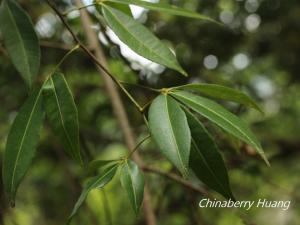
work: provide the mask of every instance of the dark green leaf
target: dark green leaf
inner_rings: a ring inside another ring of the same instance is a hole
[[[105,19],[109,26],[122,41],[127,45],[134,51],[140,55],[152,61],[176,70],[185,75],[187,74],[181,67],[178,63],[175,56],[168,47],[164,44],[148,30],[148,29],[138,22],[124,13],[107,5],[102,4],[102,12]]]
[[[90,174],[98,170],[99,169],[104,168],[108,166],[109,166],[114,163],[114,164],[118,161],[116,160],[95,160],[91,162],[90,162],[87,169],[88,174]]]
[[[117,170],[118,166],[118,164],[116,164],[106,169],[103,173],[99,175],[94,177],[87,181],[81,194],[74,207],[70,216],[69,215],[68,223],[70,223],[72,218],[75,216],[81,206],[91,190],[97,188],[103,188],[107,183],[111,181],[115,174]]]
[[[120,178],[122,186],[126,191],[130,201],[132,205],[136,215],[138,215],[141,204],[142,204],[144,191],[144,178],[138,167],[133,161],[129,160],[127,160],[124,164],[121,169]]]
[[[20,110],[14,121],[8,136],[4,155],[3,170],[3,181],[5,190],[9,195],[10,200],[13,205],[18,187],[29,167],[35,154],[37,145],[39,138],[41,128],[44,117],[44,113],[42,109],[42,97],[41,90],[34,92],[26,101]]]
[[[222,99],[239,103],[243,104],[246,106],[254,108],[261,112],[263,112],[262,111],[255,101],[247,95],[242,92],[239,91],[231,88],[219,85],[213,84],[188,84],[186,85],[180,86],[173,89],[178,89],[196,91],[211,97]]]
[[[8,52],[15,67],[25,80],[30,89],[33,83],[34,79],[38,72],[40,63],[40,51],[39,42],[33,26],[32,22],[30,18],[24,10],[20,7],[16,1],[10,0],[3,0],[1,5],[0,12],[0,27],[4,41],[5,46]]]
[[[192,139],[190,161],[190,167],[198,178],[209,187],[213,189],[223,195],[224,197],[234,199],[230,188],[228,174],[224,162],[217,146],[215,142],[212,137],[206,129],[202,124],[194,115],[187,111],[186,113],[188,122],[191,132]]]
[[[167,95],[159,95],[153,102],[150,107],[149,112],[149,126],[151,134],[158,146],[161,151],[180,171],[186,177],[188,173],[188,167],[190,151],[191,137],[190,131],[188,125],[185,113],[180,107],[177,102]]]
[[[48,80],[46,84],[43,89],[45,105],[46,113],[54,132],[59,138],[64,147],[65,151],[75,160],[80,163],[82,162],[80,151],[79,138],[79,129],[77,109],[75,104],[73,98],[72,94],[68,85],[62,74],[58,73],[54,73]]]
[[[246,123],[220,105],[208,99],[183,91],[176,91],[172,93],[174,97],[192,109],[218,125],[229,133],[242,140],[255,148],[267,164],[270,165],[259,142],[255,136],[249,128]]]
[[[209,20],[207,21],[217,22],[212,19],[204,15],[199,14],[192,11],[191,11],[177,7],[176,6],[162,3],[154,3],[145,1],[135,0],[109,0],[107,1],[112,2],[124,4],[130,4],[139,6],[147,9],[159,11],[166,13],[172,14],[173,15],[187,17],[195,19]]]

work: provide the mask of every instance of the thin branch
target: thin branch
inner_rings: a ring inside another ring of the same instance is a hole
[[[142,108],[126,89],[124,87],[118,79],[106,69],[106,67],[102,65],[102,64],[92,52],[84,45],[73,31],[69,24],[68,23],[65,19],[61,12],[57,9],[56,5],[51,1],[50,0],[46,0],[49,5],[55,12],[60,19],[61,21],[70,33],[74,40],[80,47],[101,69],[103,71],[112,79],[127,96],[132,102],[135,106],[141,113],[142,109]]]
[[[210,198],[213,198],[209,192],[203,188],[199,187],[198,187],[194,185],[188,181],[173,173],[168,172],[161,170],[160,169],[144,165],[141,168],[143,171],[157,174],[168,178],[180,184],[193,191],[201,194],[206,196]]]
[[[150,135],[148,135],[140,141],[135,147],[136,148],[133,148],[127,157],[128,160],[138,148],[147,140],[152,136]]]
[[[77,7],[72,8],[68,10],[61,14],[64,16],[66,16],[70,13],[74,11],[79,11],[79,10],[87,8],[93,6],[97,5],[99,3],[91,3],[93,4],[84,5]]]

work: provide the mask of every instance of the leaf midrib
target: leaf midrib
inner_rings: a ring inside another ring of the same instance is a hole
[[[150,54],[152,54],[159,58],[164,60],[168,62],[168,64],[175,64],[175,68],[182,70],[181,68],[176,65],[177,63],[177,61],[171,61],[166,58],[164,58],[159,55],[144,45],[143,42],[140,42],[139,39],[135,38],[135,34],[134,36],[125,26],[122,26],[122,22],[112,13],[108,7],[103,4],[104,8],[110,13],[112,17],[114,17],[117,22],[118,22],[121,27],[130,34],[132,39],[138,41],[136,42],[140,43],[140,46],[142,46],[150,52]],[[150,57],[147,57],[148,59],[152,61],[153,60],[148,58]],[[170,54],[174,57],[175,57],[172,53]],[[158,38],[156,39],[159,41],[161,41]],[[170,51],[167,47],[166,50]]]
[[[39,100],[40,96],[42,92],[42,88],[41,88],[36,98],[36,100],[33,107],[29,117],[29,119],[27,123],[24,131],[24,135],[23,135],[20,143],[20,147],[18,148],[18,152],[16,158],[12,175],[11,187],[10,188],[11,194],[13,191],[14,181],[15,177],[15,173],[16,169],[19,159],[21,151],[22,147],[23,149],[23,145],[25,138],[26,135],[27,137],[27,132],[30,122],[32,119],[33,114],[35,111],[37,103]]]
[[[72,150],[73,151],[74,151],[74,147],[72,141],[70,139],[69,135],[66,130],[64,119],[61,111],[61,107],[59,102],[57,93],[56,89],[56,85],[55,87],[52,76],[50,79],[53,87],[53,90],[57,105],[59,113],[60,116],[63,129],[68,141],[70,146],[71,146]],[[76,158],[76,157],[72,151],[71,153],[75,158]]]
[[[128,169],[130,182],[133,192],[134,198],[135,207],[134,205],[135,209],[136,213],[137,211],[137,196],[136,198],[137,194],[136,196],[136,191],[134,187],[133,182],[131,178],[131,170],[129,165],[127,161],[126,164]]]
[[[248,135],[243,132],[240,128],[234,125],[231,121],[226,119],[226,118],[214,111],[206,107],[204,106],[206,105],[201,104],[189,99],[182,95],[179,95],[181,97],[187,100],[188,101],[200,106],[201,107],[216,115],[224,120],[236,129],[245,137],[246,137],[247,140],[260,151],[261,151],[261,149],[256,143],[252,141],[252,139],[248,137]],[[179,94],[174,93],[173,94],[177,95]]]
[[[203,155],[202,153],[198,147],[194,138],[192,136],[192,142],[194,146],[197,150],[197,152],[202,159],[207,168],[215,179],[215,180],[217,183],[220,188],[221,186],[221,188],[224,192],[228,194],[228,192],[227,192],[225,187],[221,184],[223,183],[220,183],[217,177],[210,167]]]
[[[10,10],[7,10],[9,16],[12,20],[12,22],[17,31],[17,36],[20,41],[19,42],[21,46],[21,50],[23,57],[25,60],[26,68],[27,73],[28,71],[29,79],[29,86],[31,86],[32,85],[31,76],[30,77],[31,73],[28,59],[26,56],[26,49],[22,39],[21,34],[19,31],[19,29],[14,18],[13,14],[11,12],[11,8],[9,7],[9,3],[5,2],[7,3],[3,3],[7,5],[7,8]]]
[[[171,121],[170,120],[170,116],[169,112],[168,103],[167,95],[163,96],[165,97],[166,108],[167,112],[167,119],[172,132],[171,133],[172,138],[176,146],[177,151],[176,152],[179,159],[182,167],[185,173],[187,174],[187,169],[184,164],[179,151],[179,147],[176,140],[174,133],[174,132]]]

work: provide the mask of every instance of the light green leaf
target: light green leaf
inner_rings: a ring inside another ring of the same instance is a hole
[[[249,128],[246,123],[220,105],[206,98],[198,96],[188,92],[182,91],[176,91],[171,94],[181,102],[188,106],[190,108],[202,115],[216,124],[232,135],[242,140],[248,144],[254,147],[268,165],[269,163],[259,142],[255,136]]]
[[[62,74],[58,73],[54,73],[47,81],[47,82],[44,86],[43,90],[45,105],[46,112],[52,128],[55,134],[57,135],[64,147],[64,149],[73,159],[82,164],[81,154],[80,153],[79,134],[79,130],[78,115],[76,106],[74,102],[72,94],[68,85]]]
[[[36,91],[31,95],[29,97],[21,108],[14,121],[8,136],[4,155],[3,166],[3,181],[5,190],[8,194],[12,205],[14,205],[15,198],[18,187],[29,167],[35,154],[37,145],[39,138],[41,128],[44,117],[44,113],[42,107],[42,97],[41,90]]]
[[[188,167],[190,151],[191,137],[190,131],[184,111],[180,108],[179,104],[168,95],[160,95],[153,101],[150,107],[149,112],[149,126],[151,135],[157,144],[162,153],[177,167],[182,174],[186,177],[188,173]]]
[[[155,3],[138,0],[107,0],[108,2],[112,2],[124,4],[130,4],[135,5],[151,10],[159,11],[164,13],[168,13],[173,15],[187,17],[195,19],[207,20],[212,22],[216,22],[216,21],[204,15],[202,15],[192,11],[177,7],[176,6],[162,3]]]
[[[127,160],[123,165],[121,169],[120,178],[122,186],[126,191],[133,208],[136,215],[138,215],[143,199],[144,189],[144,178],[137,165],[133,161],[129,160]]]
[[[262,112],[260,108],[252,98],[242,92],[239,91],[231,88],[219,85],[213,84],[189,84],[173,88],[176,89],[180,89],[184,90],[200,92],[201,93],[211,97],[222,99],[235,102],[240,103],[246,106],[254,108],[259,111]]]
[[[26,82],[30,89],[34,81],[34,79],[38,72],[40,64],[40,51],[39,42],[37,36],[35,32],[34,27],[30,18],[24,10],[20,7],[16,1],[10,0],[3,0],[0,9],[0,27],[4,41],[5,46],[15,67],[22,76]]]
[[[213,138],[202,124],[194,115],[187,111],[186,110],[186,114],[191,133],[192,139],[192,143],[190,159],[190,167],[198,178],[209,187],[223,195],[226,198],[230,199],[234,199],[233,195],[230,188],[228,174],[224,162],[217,146]]]
[[[71,220],[76,214],[88,195],[91,190],[97,188],[103,188],[107,183],[111,181],[115,174],[117,170],[118,166],[118,164],[116,164],[106,169],[103,173],[99,175],[94,177],[87,181],[82,192],[73,209],[71,215],[70,214],[68,221],[68,225],[71,221]]]
[[[184,75],[187,75],[185,71],[181,67],[178,63],[175,56],[167,46],[151,33],[148,29],[138,22],[124,13],[107,5],[102,4],[102,12],[105,19],[109,26],[121,40],[129,47],[134,51],[140,55],[152,61],[178,71]]]
[[[121,11],[127,15],[131,17],[132,17],[132,13],[130,8],[129,5],[124,4],[120,4],[120,2],[108,1],[106,1],[105,4],[111,6],[113,8],[117,9]]]

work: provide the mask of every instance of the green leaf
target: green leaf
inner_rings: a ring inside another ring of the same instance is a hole
[[[224,162],[217,146],[213,138],[202,124],[194,115],[187,111],[186,114],[188,122],[191,132],[192,139],[192,143],[190,159],[190,167],[198,178],[209,187],[223,195],[226,198],[230,199],[234,199],[233,195],[230,188],[228,174]]]
[[[149,126],[151,135],[154,139],[162,153],[177,167],[182,174],[186,177],[188,173],[188,167],[190,151],[191,137],[190,131],[184,111],[180,107],[178,103],[171,97],[167,95],[159,95],[153,102],[150,107],[149,112]]]
[[[133,208],[136,215],[138,215],[143,199],[144,189],[144,178],[138,167],[133,161],[129,160],[127,160],[123,165],[121,169],[120,178],[122,186],[126,191]]]
[[[102,4],[102,12],[105,19],[109,26],[121,40],[129,47],[134,51],[140,55],[152,61],[173,69],[178,71],[184,75],[187,75],[185,71],[181,67],[178,63],[176,58],[169,48],[148,30],[148,29],[138,22],[124,13],[107,5]]]
[[[82,192],[73,209],[71,214],[68,219],[68,225],[71,221],[71,220],[76,214],[88,195],[91,190],[97,188],[102,188],[109,182],[110,182],[116,173],[118,166],[118,164],[116,164],[106,169],[103,173],[99,175],[94,177],[87,181]]]
[[[12,205],[14,205],[15,198],[18,187],[29,167],[35,154],[44,117],[44,113],[42,107],[42,97],[41,90],[33,92],[25,102],[21,108],[14,121],[8,136],[4,155],[3,168],[3,181],[5,190],[8,194]]]
[[[184,90],[200,92],[201,93],[211,97],[222,99],[235,102],[240,103],[246,106],[254,108],[259,111],[262,112],[260,108],[252,98],[242,92],[239,91],[231,88],[219,85],[213,84],[188,84],[186,85],[180,86],[173,88],[176,89],[180,89]]]
[[[168,13],[173,15],[187,17],[195,19],[207,20],[212,22],[216,22],[216,21],[204,15],[199,14],[192,11],[177,7],[176,6],[162,3],[155,3],[137,0],[109,0],[107,1],[112,2],[124,4],[130,4],[135,5],[151,10],[159,11],[164,13]]]
[[[123,4],[119,4],[124,2],[122,2],[106,1],[105,4],[111,6],[113,8],[117,9],[121,11],[127,15],[131,17],[132,17],[132,13],[130,8],[129,5]]]
[[[38,38],[35,32],[32,22],[30,18],[24,10],[20,7],[16,1],[8,0],[3,0],[0,9],[0,27],[4,41],[5,46],[15,67],[22,76],[26,82],[30,89],[34,81],[34,79],[38,72],[40,64],[40,50]]]
[[[254,147],[264,160],[268,166],[269,163],[259,142],[255,136],[249,128],[246,123],[220,105],[206,98],[198,96],[188,92],[182,91],[176,91],[172,93],[174,97],[186,105],[190,108],[199,113],[219,126],[229,133],[238,138],[242,140],[248,144]]]
[[[105,167],[109,166],[114,163],[114,164],[119,160],[94,160],[88,164],[87,173],[90,174],[96,171],[101,168],[105,168]]]
[[[58,137],[63,145],[65,150],[73,159],[82,164],[81,154],[80,153],[79,134],[79,130],[78,115],[76,106],[70,89],[63,75],[59,73],[54,73],[47,81],[43,89],[44,98],[47,117],[54,132]]]

